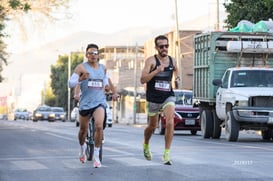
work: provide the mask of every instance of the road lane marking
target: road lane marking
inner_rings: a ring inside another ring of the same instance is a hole
[[[56,134],[49,132],[46,133],[46,134],[60,138],[71,141],[75,141],[75,138],[69,138],[69,137]],[[77,140],[76,139],[76,141],[77,141]]]
[[[26,160],[22,161],[11,161],[11,163],[15,166],[10,169],[14,170],[36,170],[47,169],[49,168],[44,165],[36,161]]]
[[[69,159],[78,157],[76,156],[33,156],[31,157],[10,157],[0,158],[0,161],[16,161],[14,160],[18,161],[31,160],[49,160],[53,159],[51,160],[62,159]]]
[[[132,157],[121,157],[123,158],[119,157],[121,158],[113,158],[111,159],[121,163],[125,164],[129,166],[151,166],[162,165],[161,163],[150,161],[148,161],[143,158],[144,159],[139,159]]]
[[[131,155],[135,155],[127,151],[122,151],[117,149],[104,146],[103,149],[109,151],[119,153],[125,155],[129,155],[127,156]]]

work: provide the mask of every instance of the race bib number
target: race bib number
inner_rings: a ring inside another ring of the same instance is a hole
[[[99,79],[89,79],[88,82],[88,88],[98,89],[102,89],[103,87],[103,81]]]
[[[156,81],[155,84],[155,88],[156,90],[165,91],[170,91],[171,85],[170,87],[170,82],[166,81]]]

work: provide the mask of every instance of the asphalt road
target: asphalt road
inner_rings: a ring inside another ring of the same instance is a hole
[[[143,132],[144,126],[138,125],[127,125],[113,124],[113,128],[106,128],[105,133],[105,142],[103,146],[103,164],[102,168],[92,168],[92,161],[85,164],[79,163],[78,156],[79,147],[77,139],[78,127],[75,127],[75,123],[67,122],[40,122],[34,123],[30,121],[8,121],[0,120],[0,181],[73,181],[80,180],[115,181],[184,181],[208,181],[263,180],[273,180],[272,167],[273,169],[273,141],[267,142],[262,141],[261,136],[254,132],[246,131],[240,132],[240,136],[238,142],[227,142],[222,134],[221,139],[203,139],[200,135],[200,131],[196,136],[191,135],[189,131],[176,131],[173,142],[171,153],[173,164],[172,166],[162,165],[161,158],[164,146],[164,136],[160,135],[153,135],[151,142],[151,147],[153,155],[153,161],[146,161],[143,156],[142,149]]]

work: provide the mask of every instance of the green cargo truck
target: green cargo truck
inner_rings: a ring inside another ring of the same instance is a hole
[[[193,91],[193,98],[200,109],[201,129],[203,138],[220,138],[222,128],[224,128],[227,141],[237,141],[238,139],[240,130],[257,130],[261,131],[263,139],[268,140],[272,139],[273,135],[273,55],[273,34],[269,33],[216,32],[210,32],[208,33],[196,34],[194,38],[194,68]]]

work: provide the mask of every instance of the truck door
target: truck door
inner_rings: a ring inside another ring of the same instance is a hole
[[[225,113],[226,109],[226,100],[224,99],[225,95],[225,93],[228,89],[230,73],[229,69],[224,75],[222,79],[222,84],[218,89],[216,93],[216,112],[218,117],[223,120],[224,118],[225,120],[226,111]]]

